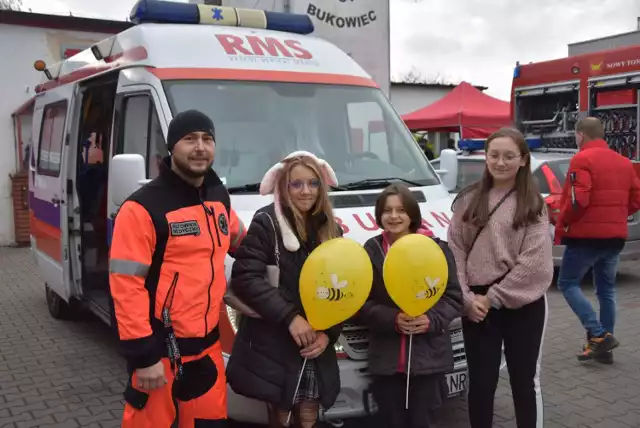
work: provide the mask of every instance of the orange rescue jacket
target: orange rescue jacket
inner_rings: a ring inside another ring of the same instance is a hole
[[[213,170],[209,171],[201,188],[197,189],[184,181],[170,169],[170,158],[163,159],[158,177],[131,195],[120,208],[115,221],[110,256],[109,279],[118,331],[130,371],[151,366],[167,355],[162,314],[164,308],[168,308],[180,353],[184,356],[199,354],[219,339],[218,325],[220,308],[226,288],[224,265],[227,253],[237,247],[245,234],[245,227],[230,206],[229,193]]]

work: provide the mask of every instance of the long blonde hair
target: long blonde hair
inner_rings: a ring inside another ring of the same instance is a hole
[[[292,169],[299,165],[306,167],[313,171],[320,183],[317,200],[311,210],[312,215],[324,213],[327,221],[323,224],[318,232],[318,237],[321,243],[339,236],[338,227],[333,212],[333,207],[328,195],[328,185],[319,165],[313,158],[306,156],[298,156],[282,161],[284,167],[278,176],[276,186],[280,195],[281,203],[290,209],[293,213],[295,230],[302,241],[306,242],[308,239],[304,215],[295,207],[291,200],[288,189],[288,185]]]

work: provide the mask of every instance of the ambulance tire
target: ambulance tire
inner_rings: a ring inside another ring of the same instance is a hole
[[[46,286],[46,297],[47,307],[51,316],[55,319],[66,320],[74,318],[78,312],[77,306],[74,302],[68,303],[47,285]]]

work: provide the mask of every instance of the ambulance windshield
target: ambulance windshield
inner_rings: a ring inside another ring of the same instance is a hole
[[[380,91],[374,88],[316,84],[268,82],[188,80],[165,82],[165,88],[173,115],[188,109],[198,109],[210,116],[215,124],[217,145],[214,166],[217,173],[229,187],[244,186],[248,184],[259,183],[268,169],[288,154],[297,150],[307,150],[328,161],[335,171],[341,185],[377,178],[395,177],[425,186],[439,184],[438,178],[400,118]],[[385,187],[385,181],[380,181],[380,187]]]

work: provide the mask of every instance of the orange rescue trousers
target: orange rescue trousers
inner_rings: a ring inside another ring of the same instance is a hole
[[[180,428],[215,428],[226,427],[227,409],[226,377],[220,342],[216,342],[199,355],[182,357],[182,364],[208,357],[214,362],[218,373],[214,386],[201,396],[185,402],[176,400],[174,405],[174,399],[172,395],[172,388],[174,381],[174,377],[168,357],[162,359],[165,369],[165,374],[168,383],[164,387],[152,390],[145,390],[139,389],[135,372],[131,380],[131,385],[136,389],[130,396],[140,396],[139,391],[149,395],[142,409],[139,401],[125,399],[125,407],[121,428],[169,428],[173,426]],[[176,420],[176,403],[178,408],[178,424],[173,425]]]

